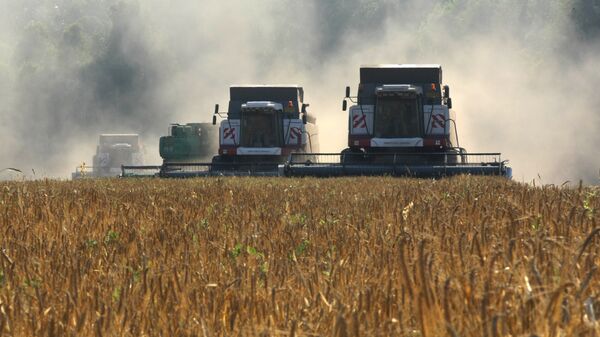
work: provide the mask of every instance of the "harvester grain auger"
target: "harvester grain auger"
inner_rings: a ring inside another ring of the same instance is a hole
[[[494,175],[512,177],[511,169],[498,153],[467,153],[459,144],[449,87],[442,84],[442,69],[440,65],[377,65],[360,67],[360,82],[357,96],[350,97],[350,87],[346,87],[346,96],[343,102],[343,110],[347,111],[347,99],[356,104],[349,108],[348,125],[348,147],[340,153],[303,153],[291,154],[285,164],[279,166],[280,175],[289,176],[315,176],[319,177],[381,175],[427,177],[439,177],[463,174],[480,175]]]

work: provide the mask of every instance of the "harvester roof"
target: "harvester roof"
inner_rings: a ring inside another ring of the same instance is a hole
[[[442,70],[441,65],[435,64],[386,64],[382,65],[369,65],[361,66],[360,73],[360,83],[391,84],[408,84],[431,83],[439,84],[442,83]]]
[[[253,101],[268,101],[278,103],[285,107],[289,107],[289,102],[292,102],[292,114],[298,115],[303,101],[303,87],[296,85],[234,85],[230,87],[230,98],[228,110],[228,114],[229,118],[239,118],[242,104]]]
[[[376,89],[384,85],[412,85],[423,88],[422,92],[429,92],[434,84],[435,94],[435,103],[439,105],[439,98],[441,93],[442,73],[441,65],[437,64],[382,64],[378,65],[363,65],[360,69],[360,84],[358,96],[359,104],[373,104],[375,100]]]
[[[112,148],[116,144],[127,144],[131,145],[131,149],[134,151],[139,151],[140,147],[139,134],[101,134],[99,137],[99,148],[104,149]]]

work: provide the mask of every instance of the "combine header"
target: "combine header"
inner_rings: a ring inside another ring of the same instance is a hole
[[[442,69],[440,65],[378,65],[360,67],[360,82],[357,96],[350,97],[350,87],[346,87],[346,97],[343,102],[343,110],[347,111],[347,99],[356,104],[350,107],[348,123],[348,147],[339,154],[291,154],[288,161],[279,167],[279,175],[290,176],[316,176],[320,177],[370,175],[384,175],[426,177],[440,177],[462,174],[511,176],[511,170],[501,158],[499,153],[480,153],[468,154],[459,144],[449,87],[442,84]]]

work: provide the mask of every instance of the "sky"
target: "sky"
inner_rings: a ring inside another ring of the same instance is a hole
[[[443,65],[444,80],[451,88],[461,146],[472,152],[502,152],[502,158],[509,159],[516,181],[560,184],[570,182],[600,183],[599,95],[595,93],[600,84],[599,40],[583,38],[574,19],[575,7],[565,6],[568,1],[465,1],[427,0],[420,1],[314,0],[201,1],[111,0],[86,1],[0,0],[0,168],[15,167],[35,177],[66,177],[83,161],[90,162],[100,133],[140,132],[145,146],[146,163],[159,163],[158,137],[166,134],[169,123],[210,122],[215,102],[226,107],[229,85],[253,83],[263,84],[294,83],[304,86],[309,112],[317,116],[322,152],[339,152],[347,143],[347,114],[340,109],[345,87],[357,88],[360,65],[382,63],[435,63]]]

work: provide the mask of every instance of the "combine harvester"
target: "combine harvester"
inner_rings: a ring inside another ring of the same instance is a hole
[[[346,87],[346,97],[343,102],[343,110],[347,111],[347,99],[356,104],[350,107],[348,125],[348,148],[337,154],[293,153],[285,164],[279,166],[279,176],[313,176],[320,177],[381,175],[427,177],[433,178],[463,174],[480,175],[494,175],[511,177],[512,171],[501,158],[500,153],[477,153],[469,154],[459,146],[449,86],[442,86],[442,69],[440,65],[376,65],[361,67],[358,93],[357,97],[350,97],[350,87]]]
[[[122,165],[143,165],[142,145],[139,140],[139,134],[101,134],[99,137],[99,142],[97,146],[96,153],[93,157],[93,161],[92,166],[88,166],[84,163],[76,168],[75,172],[72,173],[72,179],[89,178],[118,177],[121,173],[121,169]]]
[[[182,171],[192,163],[203,163],[209,161],[217,150],[217,128],[211,123],[189,123],[185,124],[170,124],[168,135],[160,137],[159,144],[159,153],[163,161],[162,165],[141,166],[129,165],[123,165],[121,168],[121,177],[144,177],[167,176],[171,173],[176,174]]]
[[[211,123],[189,123],[185,125],[173,124],[170,128],[170,135],[165,137],[160,137],[159,151],[163,161],[160,174],[164,176],[170,173],[177,173],[185,170],[187,163],[201,163],[209,161],[217,150],[217,128]]]
[[[219,140],[218,154],[209,161],[207,155],[218,153],[212,141],[189,143],[190,154],[182,155],[175,158],[168,154],[166,143],[161,139],[161,156],[164,160],[163,166],[123,166],[122,173],[124,177],[149,175],[140,172],[151,170],[158,171],[155,176],[178,178],[209,176],[278,176],[279,166],[285,164],[292,153],[318,152],[318,136],[314,117],[308,114],[306,108],[310,105],[303,103],[304,89],[296,85],[239,85],[230,87],[230,98],[228,111],[224,117],[219,111],[219,105],[215,104],[215,111],[212,124],[217,125],[217,116],[224,118],[220,123],[218,136],[212,131],[206,135],[215,141]],[[191,155],[191,151],[202,155]]]

